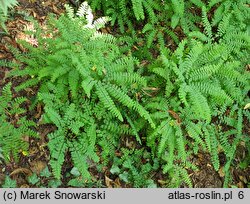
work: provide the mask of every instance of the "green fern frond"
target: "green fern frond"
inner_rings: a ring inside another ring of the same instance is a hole
[[[199,31],[192,31],[194,32],[190,32],[189,35],[188,33],[189,37],[195,38],[202,41],[203,42],[209,42],[210,40],[210,38],[206,36],[206,35]]]
[[[218,65],[209,65],[198,68],[194,70],[194,69],[191,70],[188,75],[190,75],[187,77],[191,80],[189,81],[194,81],[203,80],[209,78],[214,74],[220,69],[220,64]]]
[[[203,5],[202,10],[202,22],[203,20],[205,34],[207,35],[210,40],[212,40],[212,36],[213,36],[212,32],[212,28],[210,23],[207,17],[206,9]]]
[[[192,122],[187,122],[186,126],[186,130],[189,136],[194,139],[194,140],[197,144],[201,145],[204,151],[206,148],[206,146],[202,138],[202,131],[201,127],[202,127],[200,123],[199,124],[195,124]]]
[[[3,12],[4,16],[7,16],[8,8],[11,8],[17,5],[18,3],[18,1],[16,0],[11,0],[5,1],[7,0],[1,0],[0,3],[1,7],[0,12]]]
[[[200,0],[190,0],[193,4],[199,7],[199,8],[206,7],[206,5]]]
[[[210,0],[208,6],[209,11],[213,6],[223,1],[224,0]]]
[[[220,22],[218,26],[218,36],[222,37],[227,31],[229,27],[230,23],[231,14],[230,13],[226,15],[225,15]]]
[[[79,80],[80,78],[79,73],[75,70],[71,70],[69,73],[68,77],[68,81],[71,92],[73,98],[76,98],[78,93],[79,84]]]
[[[141,139],[135,126],[135,125],[131,119],[126,113],[125,116],[127,121],[130,125],[132,129],[132,132],[135,136],[138,143],[139,141],[139,144],[142,144]]]
[[[217,151],[218,153],[218,141],[216,135],[216,134],[213,127],[209,127],[208,132],[209,130],[211,145],[211,160],[214,167],[216,171],[218,171],[220,166],[220,164],[218,155]]]
[[[163,152],[164,152],[166,147],[169,143],[168,144],[169,138],[169,136],[170,138],[173,133],[174,135],[174,131],[171,125],[167,123],[165,127],[162,129],[161,130],[161,135],[160,139],[157,153],[159,157]]]
[[[145,18],[143,8],[142,0],[131,0],[132,2],[132,6],[136,19],[138,20],[142,19],[143,20]]]
[[[71,152],[71,157],[74,163],[74,166],[78,169],[85,180],[87,179],[91,179],[91,176],[88,170],[88,164],[86,163],[87,157],[86,153],[85,155],[86,150],[82,148],[86,145],[82,146],[83,144],[79,141],[73,141],[68,144],[70,152]]]
[[[85,92],[88,97],[89,99],[91,95],[91,90],[92,90],[95,84],[96,83],[92,77],[85,77],[82,82],[81,85]]]
[[[106,90],[101,83],[96,83],[95,85],[96,89],[96,93],[98,96],[100,100],[107,109],[116,117],[121,121],[123,121],[123,118],[121,112],[119,111],[114,103],[114,102],[111,98]]]
[[[48,117],[49,118],[52,123],[54,123],[59,129],[62,125],[62,123],[63,121],[60,115],[54,110],[50,107],[46,106],[45,109],[47,118]]]
[[[184,135],[183,134],[182,130],[180,126],[176,125],[177,126],[174,126],[176,138],[176,141],[178,153],[179,159],[180,157],[182,161],[185,162],[187,158],[186,149],[186,139]]]
[[[168,172],[175,167],[174,163],[175,157],[174,153],[176,144],[175,137],[174,133],[172,132],[173,133],[169,135],[168,141],[168,145],[167,154],[165,155],[165,159],[167,162],[167,164],[163,166],[163,173],[167,173]],[[164,159],[164,156],[163,157]]]
[[[53,173],[54,177],[59,180],[60,180],[61,176],[62,166],[64,162],[65,157],[65,153],[68,147],[67,143],[66,143],[64,135],[62,131],[61,130],[54,133],[49,134],[48,136],[50,140],[50,141],[48,144],[49,149],[51,154],[50,163]]]
[[[190,101],[192,105],[192,109],[196,115],[200,118],[205,120],[209,123],[211,120],[211,111],[206,98],[196,89],[194,88],[196,87],[189,86],[188,89],[188,93],[190,97]]]
[[[180,170],[180,174],[182,178],[182,180],[190,187],[188,188],[192,188],[193,185],[188,173],[186,169],[179,167],[178,168],[179,172]]]
[[[111,72],[113,73],[109,73],[108,76],[110,81],[114,81],[118,84],[124,84],[128,85],[130,84],[137,83],[137,84],[145,87],[147,82],[145,82],[147,81],[138,74],[134,73],[133,74],[127,73],[115,72]]]

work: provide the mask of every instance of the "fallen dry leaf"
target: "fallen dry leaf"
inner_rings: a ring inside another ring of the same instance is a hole
[[[240,180],[245,183],[247,183],[248,182],[246,177],[244,176],[239,176]]]
[[[119,177],[118,179],[117,177],[114,182],[114,187],[117,188],[121,188],[122,187],[120,181]]]
[[[27,184],[24,184],[19,187],[21,188],[29,188],[31,187]]]
[[[34,117],[37,119],[41,117],[42,113],[42,107],[41,103],[38,103],[37,108],[37,113]]]
[[[178,124],[181,124],[181,120],[178,114],[172,110],[168,110],[168,114],[169,112],[171,116],[176,119]]]
[[[224,167],[221,167],[218,172],[220,177],[224,177],[225,175],[223,168]]]
[[[241,181],[237,183],[238,188],[244,188],[244,186],[243,181],[242,183]]]
[[[114,181],[105,175],[105,183],[108,188],[113,188],[112,184],[113,182]]]
[[[250,103],[249,103],[245,105],[244,109],[246,109],[250,108]]]
[[[31,164],[31,168],[32,172],[37,173],[35,174],[39,175],[43,169],[47,166],[46,162],[40,161],[33,161]]]
[[[32,175],[32,171],[30,169],[24,168],[17,168],[19,169],[15,169],[15,170],[11,172],[10,176],[13,176],[17,174],[24,174],[28,176],[31,176]]]

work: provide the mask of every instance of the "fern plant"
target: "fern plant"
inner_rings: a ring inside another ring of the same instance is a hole
[[[2,93],[0,97],[0,118],[1,122],[0,129],[0,140],[1,140],[0,144],[1,150],[5,160],[8,161],[12,160],[14,158],[17,162],[19,153],[27,151],[29,144],[23,138],[29,136],[32,137],[37,137],[36,132],[30,127],[35,127],[36,124],[32,121],[28,120],[22,115],[26,113],[26,109],[22,108],[22,104],[28,100],[23,97],[18,97],[14,99],[12,97],[11,86],[11,82],[3,87]]]
[[[197,153],[201,149],[210,153],[212,164],[217,171],[220,166],[218,154],[218,150],[221,146],[228,160],[229,164],[224,167],[229,168],[231,162],[236,148],[243,135],[242,130],[242,111],[241,107],[246,103],[249,89],[249,73],[242,68],[242,63],[235,58],[233,54],[224,42],[220,44],[203,44],[197,41],[191,40],[192,41],[184,40],[179,45],[178,49],[171,55],[168,51],[162,53],[161,59],[161,63],[157,63],[151,67],[152,72],[157,76],[150,78],[154,81],[152,87],[161,87],[158,97],[155,102],[150,102],[146,105],[155,121],[159,121],[157,127],[154,131],[149,130],[148,141],[148,145],[152,148],[156,155],[167,162],[163,169],[164,173],[175,168],[175,159],[180,159],[183,163],[177,169],[182,166],[188,166],[193,167],[192,163],[188,162],[188,156],[192,153],[186,150],[189,149]],[[218,128],[226,124],[221,119],[219,124],[213,124],[212,117],[224,117],[227,109],[235,104],[235,112],[232,111],[232,116],[226,116],[230,118],[238,121],[231,124],[229,128],[237,130],[227,134]],[[186,183],[191,183],[186,175]],[[230,139],[234,134],[234,140]],[[186,141],[191,140],[191,144]],[[162,100],[163,96],[166,100]],[[235,118],[235,114],[239,115]],[[155,148],[155,143],[158,144]],[[182,172],[183,177],[185,172]]]
[[[157,170],[159,167],[157,159],[154,159],[153,164],[150,164],[150,153],[145,151],[144,149],[136,150],[131,149],[131,150],[123,148],[121,149],[122,153],[122,154],[121,158],[115,157],[117,158],[114,158],[112,166],[110,170],[111,173],[119,176],[120,179],[127,184],[131,184],[134,187],[145,187],[152,188],[157,187],[152,178],[152,172]],[[145,160],[146,162],[142,161]]]
[[[18,4],[17,0],[1,0],[0,3],[0,27],[4,29],[5,32],[7,32],[7,29],[5,25],[5,21],[7,20],[8,9],[10,9],[17,5]]]
[[[57,129],[48,135],[48,147],[50,151],[50,164],[55,180],[51,186],[61,185],[64,163],[71,160],[78,177],[67,184],[73,186],[89,186],[96,180],[91,174],[93,169],[101,171],[113,162],[110,172],[125,182],[136,187],[155,187],[152,171],[158,171],[160,167],[163,173],[168,175],[167,187],[192,186],[192,182],[189,176],[190,170],[197,170],[191,159],[191,155],[207,151],[211,156],[211,163],[217,172],[222,166],[219,159],[219,154],[225,154],[226,162],[222,169],[225,173],[224,184],[225,188],[230,182],[230,168],[233,162],[238,144],[242,141],[250,143],[243,127],[244,122],[250,121],[249,106],[249,72],[244,67],[248,64],[249,42],[248,23],[249,15],[248,0],[233,1],[227,0],[212,0],[206,3],[202,0],[174,1],[131,0],[109,1],[89,0],[93,9],[101,9],[108,17],[95,18],[89,5],[85,1],[74,15],[73,8],[66,5],[66,14],[56,18],[51,15],[46,25],[42,27],[35,22],[35,31],[30,31],[38,42],[35,46],[24,41],[20,42],[24,49],[24,54],[11,47],[9,48],[17,59],[3,65],[13,68],[8,76],[24,76],[27,80],[14,89],[18,91],[36,86],[39,91],[32,107],[39,101],[43,106],[43,113],[39,122],[54,125]],[[29,128],[35,124],[23,117],[25,110],[21,108],[26,99],[22,98],[12,99],[10,83],[4,89],[0,101],[0,118],[3,123],[0,127],[0,139],[7,142],[0,145],[1,154],[7,159],[18,158],[18,153],[27,149],[28,144],[21,139],[25,136],[35,136],[35,132]],[[132,37],[124,35],[119,41],[111,35],[103,33],[105,24],[111,20],[112,26],[117,22],[122,32],[134,33]],[[115,156],[122,146],[120,139],[125,136],[134,136],[137,143],[136,149],[121,149],[122,156]],[[134,56],[154,62],[146,69]],[[177,49],[173,52],[173,43],[167,40],[174,40]],[[154,48],[154,56],[150,53],[149,48]],[[160,57],[154,60],[159,51]],[[33,183],[38,182],[35,176]],[[140,24],[139,29],[135,28]]]
[[[249,32],[247,27],[244,23],[244,21],[248,21],[249,17],[250,16],[246,15],[245,18],[241,19],[241,23],[240,21],[235,22],[235,18],[234,15],[236,11],[235,10],[231,10],[227,11],[227,15],[221,16],[220,21],[215,23],[214,19],[213,18],[212,22],[209,21],[207,13],[208,13],[207,9],[204,5],[202,8],[202,23],[204,28],[204,32],[198,31],[190,32],[189,35],[191,37],[195,37],[204,42],[215,42],[219,41],[221,43],[225,43],[229,49],[229,51],[236,50],[240,51],[242,46],[243,48],[248,46],[249,42],[248,38]],[[212,28],[216,28],[218,32],[213,32]],[[240,54],[238,51],[237,55],[240,56]],[[250,10],[246,8],[246,12]],[[216,14],[213,17],[216,18]],[[243,26],[239,26],[240,23]],[[245,12],[241,12],[239,13],[243,13]]]
[[[79,111],[79,106],[73,103],[66,102],[62,102],[56,98],[56,96],[52,94],[40,93],[38,98],[43,101],[45,106],[45,113],[43,117],[45,122],[54,124],[57,128],[56,131],[48,135],[49,140],[48,144],[51,156],[50,160],[50,164],[53,170],[54,177],[60,180],[61,176],[61,171],[65,156],[66,152],[70,151],[72,159],[76,168],[78,168],[82,175],[86,179],[90,179],[91,177],[88,171],[88,161],[98,162],[99,159],[97,155],[95,150],[96,138],[96,128],[95,121],[93,121],[93,117],[90,117],[88,112],[84,110],[90,108],[87,106],[83,107],[83,109]]]
[[[210,1],[206,3],[200,0],[191,0],[187,1],[180,0],[176,1],[165,2],[162,6],[161,10],[156,17],[157,20],[153,21],[146,21],[142,30],[142,32],[146,34],[146,43],[149,49],[156,43],[161,47],[168,46],[167,39],[172,39],[176,45],[178,45],[181,37],[177,37],[176,32],[180,34],[180,30],[183,31],[181,35],[192,36],[194,35],[198,38],[208,42],[212,37],[214,40],[219,38],[226,33],[228,35],[235,36],[233,41],[229,43],[234,43],[233,47],[234,47],[242,43],[241,39],[247,37],[242,37],[242,31],[246,32],[248,30],[249,14],[249,6],[248,8],[249,1],[241,0],[243,1],[233,1],[227,0],[223,1],[219,0]],[[208,11],[211,16],[211,8],[218,7],[215,11],[210,24],[207,16]],[[206,32],[213,27],[218,27],[219,31],[216,36],[212,36],[214,32],[208,33]],[[202,33],[201,24],[205,29],[205,35]],[[230,32],[226,29],[234,27]]]
[[[249,13],[249,8],[248,6],[250,2],[249,0],[241,0],[235,1],[225,0],[217,1],[219,0],[213,2],[215,2],[215,3],[219,2],[220,3],[218,7],[215,11],[212,21],[212,25],[214,26],[219,24],[222,20],[224,16],[223,14],[231,14],[232,16],[232,20],[230,24],[236,26],[236,29],[245,29],[249,26],[248,24],[250,16]],[[206,9],[208,10],[213,6],[211,5]]]
[[[113,27],[116,22],[119,26],[121,32],[123,33],[127,30],[124,28],[128,27],[131,31],[135,31],[134,25],[135,21],[141,21],[147,18],[148,19],[153,23],[153,22],[157,21],[157,11],[161,11],[162,2],[158,0],[157,1],[149,0],[128,0],[116,1],[118,0],[110,1],[92,0],[88,0],[93,10],[100,10],[100,9],[105,13],[103,14],[110,16],[112,19],[111,24]]]
[[[183,184],[183,182],[190,187],[192,187],[192,182],[188,175],[186,168],[195,170],[198,168],[189,161],[189,157],[192,153],[192,151],[188,150],[188,138],[186,134],[184,121],[180,118],[182,118],[182,114],[176,111],[181,111],[180,102],[173,96],[170,97],[173,99],[166,100],[162,95],[154,96],[154,99],[146,102],[146,107],[150,110],[152,117],[156,122],[157,126],[155,130],[149,129],[146,131],[147,139],[147,146],[151,148],[153,154],[153,158],[158,158],[161,167],[164,174],[169,174],[169,180],[167,183],[167,187],[177,187]],[[187,117],[187,113],[186,115],[183,117]]]
[[[37,38],[38,46],[34,47],[26,42],[21,42],[29,52],[22,54],[16,50],[12,49],[19,63],[12,62],[8,64],[13,68],[9,76],[29,76],[29,79],[15,89],[19,91],[31,86],[39,86],[37,101],[41,101],[44,105],[45,113],[43,117],[45,123],[50,123],[55,125],[58,129],[49,135],[49,141],[48,145],[51,153],[51,157],[50,164],[56,179],[60,179],[62,167],[66,153],[70,152],[74,164],[81,174],[82,177],[89,181],[91,180],[91,176],[88,170],[92,163],[96,165],[101,157],[103,166],[112,158],[120,137],[125,134],[134,135],[139,143],[142,143],[134,124],[132,117],[136,119],[141,118],[144,122],[148,122],[152,128],[156,127],[148,112],[139,102],[136,96],[137,92],[147,84],[146,80],[136,70],[137,60],[131,56],[121,53],[114,37],[110,35],[99,32],[98,29],[104,26],[108,18],[101,18],[94,20],[92,12],[89,6],[85,2],[80,6],[76,17],[71,7],[66,6],[67,11],[67,15],[63,15],[58,19],[51,17],[45,30],[37,28],[34,34]],[[97,156],[97,145],[102,151]],[[23,69],[19,62],[23,63],[27,66]]]
[[[57,85],[59,89],[64,89],[64,97],[70,94],[73,99],[81,92],[84,97],[90,98],[94,95],[97,95],[99,99],[110,112],[112,114],[121,121],[125,119],[121,111],[116,104],[120,104],[130,109],[135,111],[149,122],[153,128],[154,124],[149,114],[134,98],[130,90],[135,91],[146,85],[146,80],[137,73],[135,69],[136,63],[136,59],[130,56],[125,56],[119,52],[119,49],[115,42],[115,38],[111,35],[100,33],[97,29],[103,26],[106,21],[104,17],[92,22],[92,14],[90,8],[84,3],[77,13],[80,17],[72,17],[72,10],[68,10],[68,16],[62,16],[57,20],[51,17],[47,30],[43,31],[37,27],[36,34],[39,46],[35,48],[24,42],[30,52],[24,56],[16,55],[23,63],[28,64],[26,68],[22,70],[19,65],[11,65],[18,67],[12,71],[12,75],[19,76],[28,75],[32,77],[15,90],[20,90],[33,85],[37,85],[41,81],[45,82],[50,81]],[[41,36],[41,32],[46,32]],[[52,37],[44,37],[52,35]],[[36,62],[33,58],[37,58]],[[58,31],[53,31],[58,28]]]
[[[50,163],[54,175],[56,179],[60,180],[62,168],[66,154],[70,152],[74,167],[77,168],[81,175],[81,179],[88,183],[93,179],[89,171],[89,168],[94,167],[99,169],[106,165],[113,158],[121,136],[124,135],[132,135],[134,134],[133,130],[130,130],[128,125],[132,125],[133,121],[129,121],[129,115],[125,115],[128,121],[126,125],[116,120],[115,116],[109,113],[103,105],[98,99],[97,95],[89,99],[83,99],[80,94],[77,99],[64,101],[60,100],[62,93],[56,86],[49,82],[47,89],[42,89],[39,94],[39,100],[44,103],[45,114],[43,116],[41,123],[49,123],[54,124],[57,128],[57,130],[48,135],[49,139],[48,145],[51,154]],[[101,159],[101,164],[98,163]]]

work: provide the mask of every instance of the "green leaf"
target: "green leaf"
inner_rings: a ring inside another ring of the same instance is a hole
[[[28,177],[28,182],[33,185],[37,184],[40,180],[40,179],[34,172],[32,175]]]
[[[16,188],[17,186],[17,184],[15,180],[13,180],[8,176],[6,176],[4,184],[3,183],[2,188]]]
[[[92,79],[94,78],[89,77],[85,78],[82,82],[82,84],[81,84],[83,89],[84,89],[85,92],[88,97],[89,98],[90,98],[90,94],[92,89],[95,84],[95,81]]]
[[[59,180],[53,179],[55,180],[50,180],[48,183],[48,187],[53,188],[57,188],[63,183]]]
[[[178,24],[180,19],[179,15],[175,14],[174,14],[171,19],[171,26],[173,30]]]
[[[82,179],[78,178],[73,178],[75,179],[71,179],[68,183],[67,185],[69,186],[76,187],[84,187],[85,183]]]
[[[59,128],[61,127],[61,123],[62,119],[58,113],[53,109],[50,107],[46,106],[45,108],[46,114],[51,121],[52,122]]]
[[[123,181],[127,183],[129,181],[128,178],[129,175],[128,172],[124,171],[126,172],[124,172],[121,174],[119,174],[119,178]]]
[[[110,170],[111,173],[114,174],[119,174],[120,172],[120,168],[116,165],[112,165],[111,169]]]
[[[49,170],[48,166],[47,166],[41,171],[40,176],[48,178],[51,176],[51,172]]]
[[[77,177],[81,175],[80,173],[76,167],[73,167],[70,172],[73,176]]]

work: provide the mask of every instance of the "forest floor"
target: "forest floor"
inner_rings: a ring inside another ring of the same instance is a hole
[[[16,8],[16,10],[10,13],[11,17],[6,24],[9,32],[8,36],[4,35],[0,35],[0,60],[12,60],[13,57],[5,44],[10,43],[16,47],[23,49],[17,44],[17,40],[27,38],[32,42],[33,38],[29,36],[24,35],[23,30],[32,25],[22,16],[24,14],[32,16],[40,22],[42,26],[48,14],[53,13],[59,15],[64,12],[64,4],[67,3],[73,6],[72,1],[62,0],[53,0],[44,1],[40,0],[36,1],[32,0],[19,0],[19,4]],[[13,162],[9,163],[0,163],[0,186],[4,181],[6,175],[10,175],[12,179],[17,180],[17,187],[32,187],[27,180],[28,176],[31,176],[34,172],[38,175],[49,164],[49,152],[46,146],[47,140],[47,134],[53,131],[55,127],[48,125],[39,126],[38,132],[41,138],[37,139],[29,138],[29,155],[21,154],[18,163]],[[216,172],[211,164],[210,157],[208,154],[200,152],[197,156],[191,158],[200,170],[193,173],[193,171],[189,172],[194,187],[201,188],[221,188],[223,184],[223,179],[224,175],[222,170]],[[247,150],[243,143],[238,148],[234,163],[231,170],[233,176],[232,181],[232,187],[247,187],[247,185],[250,181],[250,167],[242,169],[240,167],[240,163],[245,157]],[[114,178],[109,171],[111,164],[105,168],[102,173],[98,173],[95,169],[91,172],[98,181],[99,179],[102,187],[129,187],[117,178]],[[5,77],[9,71],[9,69],[5,67],[0,67],[0,89],[7,83],[11,81],[14,87],[21,83],[25,79],[17,78],[11,78]],[[28,118],[33,118],[38,119],[41,115],[43,111],[41,105],[38,105],[34,111],[29,113]],[[72,169],[71,161],[66,159],[62,172],[63,175]],[[31,97],[36,94],[36,90],[29,89],[18,94],[18,96],[22,95]],[[154,177],[155,182],[160,186],[166,175],[161,175],[156,173]],[[71,178],[64,178],[60,187],[66,187],[67,181]],[[249,133],[250,131],[250,124],[245,124],[245,131]],[[220,162],[223,166],[225,159],[222,153],[220,158]],[[46,184],[46,180],[40,182]]]

